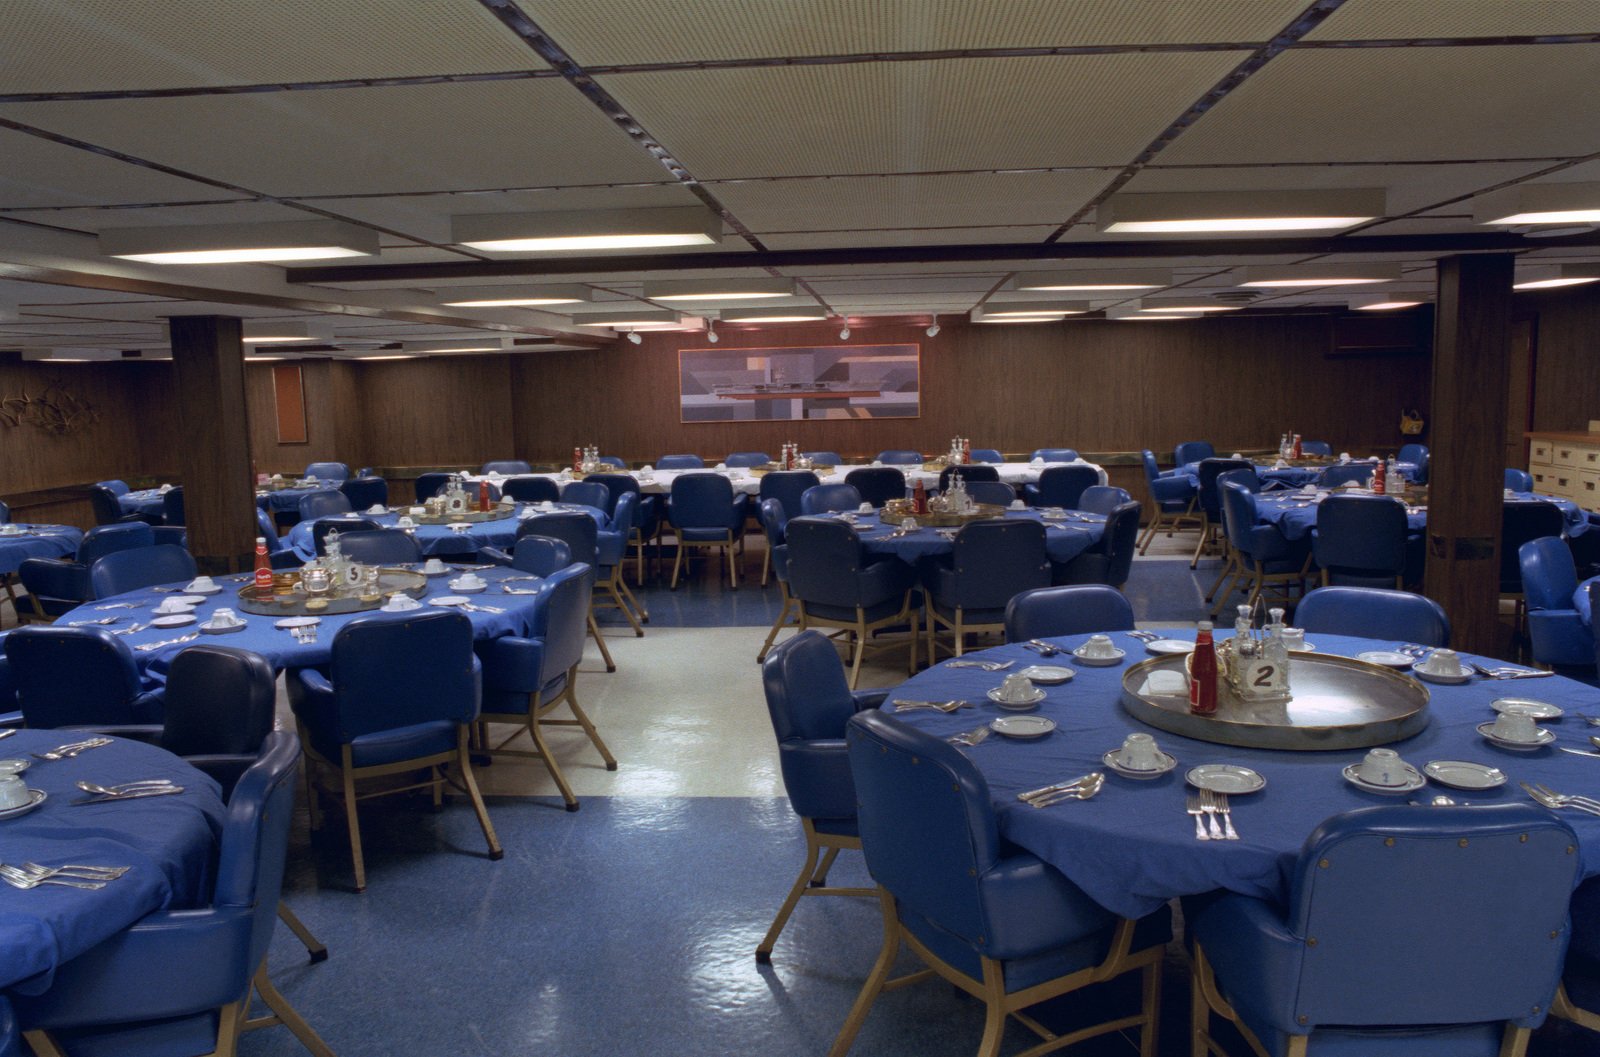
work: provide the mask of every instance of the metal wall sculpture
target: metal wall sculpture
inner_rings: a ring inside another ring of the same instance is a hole
[[[68,435],[98,421],[99,415],[94,407],[58,383],[52,382],[38,395],[0,398],[0,424],[10,427],[30,425],[53,435]]]

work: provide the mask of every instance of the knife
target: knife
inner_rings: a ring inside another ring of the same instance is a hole
[[[184,792],[183,787],[170,787],[110,796],[98,795],[79,798],[68,802],[71,806],[127,800],[166,795],[178,794]]]
[[[1555,747],[1560,751],[1576,755],[1591,757],[1596,758],[1600,758],[1600,752],[1593,752],[1569,748],[1562,746]]]

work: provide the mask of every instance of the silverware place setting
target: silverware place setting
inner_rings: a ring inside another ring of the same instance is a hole
[[[964,747],[971,747],[980,744],[990,736],[992,732],[990,726],[984,725],[968,731],[962,732],[949,736],[946,741],[954,745]]]
[[[1515,679],[1538,678],[1553,676],[1554,672],[1512,666],[1486,667],[1469,661],[1467,666],[1486,678],[1499,680],[1506,679]]]
[[[144,623],[138,623],[136,622],[125,627],[113,629],[110,634],[118,636],[132,634],[146,629],[148,625]]]
[[[1231,819],[1231,808],[1226,795],[1209,790],[1202,790],[1199,795],[1201,809],[1206,817],[1210,830],[1210,840],[1240,840]],[[1221,830],[1218,826],[1219,816],[1222,822]]]
[[[76,742],[68,743],[49,750],[31,753],[35,758],[50,761],[73,758],[90,749],[100,747],[111,743],[111,738],[97,737]]]
[[[96,611],[106,611],[116,609],[133,609],[140,608],[139,603],[127,602],[117,602],[98,605],[94,607]]]
[[[1104,773],[1097,771],[1073,779],[1017,794],[1020,801],[1034,808],[1044,808],[1069,800],[1087,800],[1098,794],[1104,786]]]
[[[51,885],[89,890],[97,890],[105,887],[110,882],[94,880],[72,880],[51,876],[37,876],[21,869],[0,863],[0,880],[13,887],[24,890],[35,888],[44,885]]]
[[[1129,637],[1142,642],[1148,643],[1160,640],[1163,636],[1159,633],[1152,631],[1135,631],[1125,632]]]
[[[18,728],[9,728],[7,729],[0,730],[0,740],[14,735],[18,732]]]
[[[316,642],[318,638],[316,625],[291,627],[287,629],[296,641],[303,644],[311,644]]]
[[[1037,639],[1032,639],[1022,644],[1024,647],[1032,649],[1039,653],[1041,657],[1051,657],[1063,652],[1061,648],[1045,641]]]
[[[896,713],[917,710],[932,710],[949,713],[964,707],[968,708],[973,707],[973,703],[965,700],[953,700],[940,702],[919,700],[896,699],[891,702]]]
[[[501,578],[499,582],[503,584],[507,583],[525,581],[539,581],[543,578],[533,575],[515,575]]]
[[[49,866],[32,861],[19,864],[1,864],[37,877],[45,878],[59,876],[89,880],[112,881],[131,871],[132,866],[105,866],[78,864],[65,864],[57,866]]]
[[[541,590],[537,588],[516,588],[502,584],[501,588],[501,592],[509,595],[535,595],[541,593]]]
[[[125,783],[117,786],[107,787],[84,781],[76,783],[78,788],[91,795],[68,802],[73,806],[144,798],[182,793],[185,789],[164,779]]]
[[[1561,794],[1541,784],[1536,783],[1518,782],[1522,789],[1541,805],[1553,810],[1567,808],[1600,817],[1600,800],[1580,795]]]
[[[467,602],[457,604],[457,608],[467,612],[489,613],[494,614],[501,614],[505,612],[504,607],[491,606]]]
[[[1000,662],[956,659],[944,663],[944,667],[948,669],[967,668],[976,669],[990,672],[1006,670],[1012,667],[1015,662],[1011,660]]]
[[[170,639],[141,644],[134,648],[143,652],[149,652],[169,646],[186,643],[194,640],[199,637],[197,632]]]
[[[124,618],[115,615],[100,618],[90,619],[85,619],[68,622],[68,626],[110,625],[117,623]]]

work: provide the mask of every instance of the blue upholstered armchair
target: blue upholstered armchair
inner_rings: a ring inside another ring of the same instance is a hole
[[[1051,562],[1051,582],[1055,584],[1102,584],[1120,588],[1129,578],[1137,544],[1142,504],[1129,501],[1115,505],[1107,514],[1101,539],[1086,550],[1064,563]]]
[[[762,585],[765,586],[769,568],[778,583],[780,591],[780,609],[757,656],[758,664],[765,659],[783,626],[798,625],[798,610],[789,588],[789,555],[786,533],[788,518],[782,502],[774,497],[759,501],[758,513],[767,546],[767,558],[764,564]]]
[[[1572,553],[1566,542],[1558,537],[1549,536],[1524,543],[1518,551],[1533,659],[1541,664],[1585,667],[1595,663],[1595,634],[1574,604],[1578,581]]]
[[[696,454],[671,454],[661,456],[655,464],[657,469],[665,470],[703,469],[705,465],[704,460]]]
[[[1005,462],[1004,455],[997,449],[972,448],[970,452],[971,462],[976,463],[989,463],[996,464]]]
[[[1593,878],[1581,884],[1574,894],[1571,906],[1572,938],[1569,946],[1562,985],[1551,1011],[1554,1015],[1574,1022],[1596,1032],[1600,1032],[1600,879]]]
[[[1039,588],[1018,594],[1007,604],[1004,623],[1007,642],[1025,642],[1035,638],[1052,638],[1107,631],[1133,630],[1135,626],[1134,614],[1130,603],[1120,591],[1106,585],[1074,585]]]
[[[845,476],[845,483],[855,488],[863,502],[871,503],[875,507],[882,507],[888,500],[904,498],[906,493],[906,480],[903,471],[894,466],[866,467],[851,470]]]
[[[844,483],[819,485],[806,489],[801,496],[799,512],[802,516],[809,516],[837,512],[854,511],[858,509],[862,501],[861,495],[853,485]]]
[[[349,466],[343,462],[321,461],[309,463],[302,476],[307,479],[314,478],[320,482],[343,482],[351,477]]]
[[[1024,485],[1024,499],[1030,506],[1072,508],[1076,507],[1086,489],[1099,483],[1099,473],[1093,466],[1083,465],[1050,466],[1042,471],[1038,483]]]
[[[609,516],[614,502],[613,493],[605,483],[589,480],[567,483],[561,490],[561,503],[589,506],[601,511]]]
[[[1405,504],[1395,497],[1334,495],[1325,499],[1317,508],[1317,524],[1311,535],[1313,555],[1320,568],[1322,586],[1332,585],[1403,588],[1407,559],[1408,524]]]
[[[1117,506],[1134,501],[1132,497],[1124,488],[1108,485],[1092,485],[1084,490],[1080,496],[1078,505],[1076,509],[1108,516]]]
[[[857,711],[878,706],[888,694],[883,690],[852,692],[846,681],[844,669],[832,644],[818,632],[804,631],[771,651],[762,666],[765,697],[779,749],[780,766],[791,807],[801,819],[807,851],[800,872],[756,952],[757,962],[769,963],[774,945],[802,895],[873,895],[871,889],[829,888],[825,882],[840,850],[861,848],[855,822],[855,799],[844,739],[847,722]]]
[[[119,493],[103,485],[92,486],[89,491],[89,497],[94,518],[98,526],[126,522],[140,522],[151,525],[160,525],[163,520],[161,515],[153,514],[132,513],[124,514],[118,499]],[[7,520],[8,511],[0,511],[0,522]]]
[[[300,498],[298,505],[299,519],[303,521],[313,521],[321,518],[352,513],[353,507],[348,497],[342,491],[325,490],[310,493]]]
[[[1303,455],[1327,457],[1333,455],[1331,442],[1314,440],[1302,440],[1301,449]]]
[[[887,465],[919,465],[924,461],[921,452],[910,450],[886,450],[878,453],[873,461]]]
[[[735,493],[727,478],[717,474],[686,474],[674,480],[668,504],[668,515],[678,541],[670,587],[675,590],[688,549],[721,548],[726,555],[731,588],[738,587],[738,571],[735,545],[741,539],[747,507],[745,495]]]
[[[271,567],[276,570],[300,567],[303,561],[283,540],[279,535],[271,513],[264,509],[258,507],[256,512],[257,526],[257,535],[266,541]]]
[[[388,487],[385,478],[373,476],[360,476],[347,479],[340,485],[340,491],[346,496],[354,510],[364,511],[375,505],[384,506],[388,505]]]
[[[484,547],[479,553],[487,560],[502,566],[514,568],[518,571],[541,577],[547,577],[556,570],[564,568],[572,563],[571,550],[563,540],[537,535],[526,535],[518,538],[512,553],[508,554],[495,548]]]
[[[1208,1041],[1210,1012],[1229,1018],[1265,1053],[1295,1057],[1309,1051],[1383,1057],[1428,1054],[1475,1057],[1523,1053],[1529,1031],[1543,1022],[1557,987],[1569,934],[1568,905],[1579,868],[1573,831],[1552,812],[1527,803],[1419,809],[1403,806],[1365,808],[1330,818],[1310,835],[1290,872],[1288,905],[1229,893],[1186,917],[1194,943],[1196,1053]],[[1418,986],[1417,967],[1428,966],[1427,986]]]
[[[808,516],[790,519],[786,529],[789,551],[790,593],[799,605],[804,626],[839,627],[847,632],[852,646],[850,684],[855,687],[864,654],[869,647],[869,639],[880,630],[901,626],[908,627],[908,672],[914,671],[918,640],[918,617],[913,605],[915,575],[910,565],[893,558],[870,563],[863,546],[851,527],[833,518]]]
[[[748,468],[768,465],[774,461],[768,453],[755,451],[731,452],[724,461],[724,465],[730,468]]]
[[[844,464],[844,459],[838,452],[828,451],[809,451],[802,454],[815,465],[835,467]]]
[[[484,463],[480,470],[481,475],[498,474],[503,475],[528,474],[532,472],[531,464],[524,460],[508,459],[510,460],[492,460]]]
[[[340,538],[342,553],[352,561],[368,564],[390,565],[415,563],[422,560],[421,550],[414,538],[403,530],[396,528],[373,528],[342,532]]]
[[[448,486],[452,474],[441,472],[431,472],[419,475],[414,481],[414,494],[416,502],[420,504],[440,493]]]
[[[155,532],[145,522],[128,522],[94,526],[88,531],[80,543],[74,559],[36,558],[24,560],[18,568],[18,577],[26,591],[32,613],[18,607],[18,618],[24,622],[40,621],[49,622],[93,597],[88,571],[90,565],[105,555],[118,551],[155,545]]]
[[[1294,619],[1298,625],[1309,632],[1392,639],[1434,647],[1449,647],[1451,631],[1450,623],[1441,605],[1427,597],[1402,591],[1375,588],[1336,586],[1319,588],[1308,593],[1295,608]]]
[[[1330,466],[1322,471],[1318,483],[1324,488],[1334,488],[1353,483],[1363,487],[1369,486],[1375,471],[1375,464],[1362,462],[1361,463],[1339,464]]]
[[[578,666],[583,654],[590,602],[595,582],[592,566],[578,562],[549,575],[543,593],[535,599],[527,635],[503,636],[485,641],[477,647],[483,666],[483,710],[479,717],[480,738],[492,753],[513,756],[535,756],[544,762],[570,811],[579,810],[579,802],[547,745],[543,728],[553,726],[580,726],[611,771],[619,765],[579,703],[575,690]],[[488,723],[513,723],[519,728],[497,745],[490,743]],[[525,732],[532,740],[532,751],[507,749],[508,744]],[[547,714],[565,702],[573,718],[562,720],[544,718]]]
[[[972,484],[984,482],[998,482],[1000,479],[998,471],[994,466],[973,463],[947,466],[940,471],[937,488],[942,493],[949,490],[953,478],[960,477],[969,489]]]
[[[1226,535],[1229,546],[1228,562],[1213,589],[1216,600],[1213,616],[1228,605],[1232,593],[1236,588],[1245,592],[1245,604],[1254,606],[1270,587],[1277,588],[1285,599],[1291,590],[1304,591],[1311,564],[1311,549],[1306,539],[1288,540],[1276,525],[1258,523],[1256,496],[1241,485],[1227,484],[1220,489]]]
[[[1191,441],[1177,444],[1174,450],[1174,462],[1176,467],[1180,469],[1191,463],[1196,463],[1216,456],[1213,444],[1205,441]]]
[[[1244,469],[1254,470],[1254,464],[1244,459],[1222,459],[1210,457],[1202,459],[1197,471],[1197,484],[1196,505],[1201,516],[1201,533],[1191,561],[1191,568],[1195,568],[1202,554],[1213,544],[1222,543],[1225,553],[1226,545],[1222,508],[1222,498],[1218,481],[1220,476],[1230,471]]]
[[[1033,451],[1030,456],[1030,460],[1042,460],[1047,463],[1059,462],[1068,463],[1079,460],[1079,454],[1077,450],[1069,448],[1041,448]]]
[[[160,544],[110,553],[96,560],[89,568],[90,587],[95,600],[149,586],[167,583],[187,582],[196,575],[197,567],[190,553],[181,547]]]
[[[1142,977],[1142,1000],[1137,1015],[1098,1022],[1074,1032],[1075,1040],[1130,1028],[1139,1030],[1141,1054],[1156,1054],[1157,997],[1164,946],[1173,934],[1167,907],[1138,921],[1115,918],[1051,865],[1002,841],[987,782],[960,749],[879,711],[863,711],[850,718],[846,738],[857,803],[859,833],[868,868],[878,888],[885,937],[880,954],[829,1054],[844,1057],[889,976],[904,943],[936,974],[985,1004],[987,1015],[980,1054],[997,1054],[1006,1017],[1054,996],[1137,971]],[[1021,1021],[1048,1039],[1036,1021]]]
[[[6,635],[3,642],[12,682],[25,723],[28,727],[97,726],[160,724],[163,710],[160,683],[144,680],[130,648],[123,639],[98,626],[64,627],[29,625]]]
[[[554,480],[546,477],[509,478],[502,484],[502,494],[519,502],[557,502],[560,497],[560,488]],[[421,477],[418,481],[418,500],[422,501],[425,497],[421,494]]]
[[[1151,450],[1145,448],[1141,453],[1147,485],[1153,504],[1153,516],[1140,542],[1140,554],[1145,553],[1156,533],[1164,527],[1168,537],[1189,522],[1199,520],[1190,514],[1198,492],[1197,480],[1193,477],[1175,470],[1163,472],[1159,470],[1155,456]]]
[[[324,787],[343,800],[350,837],[356,890],[365,890],[366,874],[356,810],[355,782],[367,778],[427,769],[429,776],[421,782],[384,789],[380,795],[431,787],[437,805],[440,801],[445,766],[454,764],[458,783],[473,805],[493,860],[504,857],[473,775],[468,754],[468,728],[480,712],[480,666],[472,648],[472,626],[466,615],[451,610],[403,616],[364,616],[345,625],[335,637],[327,676],[315,669],[296,669],[288,679],[289,697],[305,748],[309,783],[314,788],[331,771],[339,782]],[[320,828],[321,813],[314,792],[311,807],[313,825]]]
[[[327,539],[330,534],[337,533],[341,540],[347,534],[359,532],[379,530],[380,526],[376,521],[351,514],[319,518],[310,525],[314,552],[319,557],[326,555]]]
[[[952,654],[962,656],[966,633],[1001,630],[1006,606],[1019,593],[1050,584],[1050,563],[1046,555],[1044,524],[1030,520],[993,520],[972,522],[962,527],[955,536],[950,563],[931,567],[927,577],[928,664],[936,663],[939,627],[949,628],[953,639]]]

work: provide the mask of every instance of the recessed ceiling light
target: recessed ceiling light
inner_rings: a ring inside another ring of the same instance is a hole
[[[672,208],[594,211],[558,211],[515,214],[482,214],[451,217],[453,243],[495,252],[543,252],[629,248],[661,248],[714,244],[721,241],[721,218],[711,210],[699,207],[676,207]]]
[[[767,308],[723,309],[720,313],[721,320],[725,323],[788,323],[819,321],[828,319],[828,313],[820,307],[810,308],[799,306],[787,306],[778,308]]]
[[[202,225],[108,229],[99,233],[99,251],[104,255],[147,263],[196,264],[298,261],[374,255],[380,251],[377,231],[337,220],[258,224]]]
[[[1392,291],[1382,294],[1374,294],[1358,295],[1349,299],[1348,304],[1351,309],[1365,311],[1378,311],[1399,309],[1413,307],[1426,302],[1426,296],[1408,292]]]
[[[497,352],[504,351],[507,345],[506,338],[471,338],[455,340],[423,340],[401,342],[401,349],[403,353],[422,354]],[[365,360],[373,357],[363,356]]]
[[[1480,196],[1473,201],[1474,221],[1479,224],[1507,226],[1553,224],[1579,224],[1600,222],[1600,183],[1551,183],[1547,184],[1525,184]]]
[[[454,307],[503,307],[536,306],[579,303],[593,301],[593,290],[586,286],[575,284],[566,285],[520,286],[515,285],[463,288],[439,292],[444,299],[439,302],[443,305]]]
[[[650,301],[692,301],[696,302],[785,297],[794,296],[797,290],[796,281],[789,279],[761,278],[725,278],[719,279],[670,280],[643,284],[643,298]]]
[[[574,325],[589,327],[647,327],[653,325],[675,327],[682,323],[683,318],[680,313],[668,310],[646,309],[637,309],[590,313],[573,317]]]
[[[1563,265],[1532,265],[1517,269],[1512,289],[1523,290],[1548,289],[1579,285],[1600,281],[1600,264],[1567,264]]]
[[[1385,193],[1380,189],[1355,190],[1168,193],[1134,193],[1113,195],[1097,208],[1097,227],[1103,233],[1180,233],[1338,230],[1385,215]]]
[[[1244,306],[1239,304],[1225,304],[1201,297],[1168,297],[1144,299],[1139,310],[1143,312],[1192,314],[1237,311]]]
[[[983,316],[991,318],[1046,315],[1059,317],[1067,315],[1084,314],[1091,310],[1088,302],[1066,301],[1055,302],[1043,301],[1015,302],[991,301],[984,305],[980,311]]]
[[[1107,269],[1095,271],[1060,271],[1026,272],[1017,274],[1010,285],[1012,289],[1023,291],[1111,291],[1155,289],[1172,285],[1171,270],[1151,269]]]
[[[1268,288],[1318,287],[1386,282],[1401,279],[1402,273],[1400,264],[1368,263],[1320,263],[1277,266],[1256,266],[1243,268],[1240,285],[1244,287]]]
[[[1023,323],[1056,322],[1064,320],[1068,314],[1062,311],[1048,312],[1035,311],[1031,313],[997,314],[984,309],[974,309],[969,312],[969,320],[974,323],[988,323],[992,324],[1009,323]]]
[[[406,360],[415,358],[419,358],[420,354],[387,354],[383,355],[367,355],[356,357],[364,362]]]

